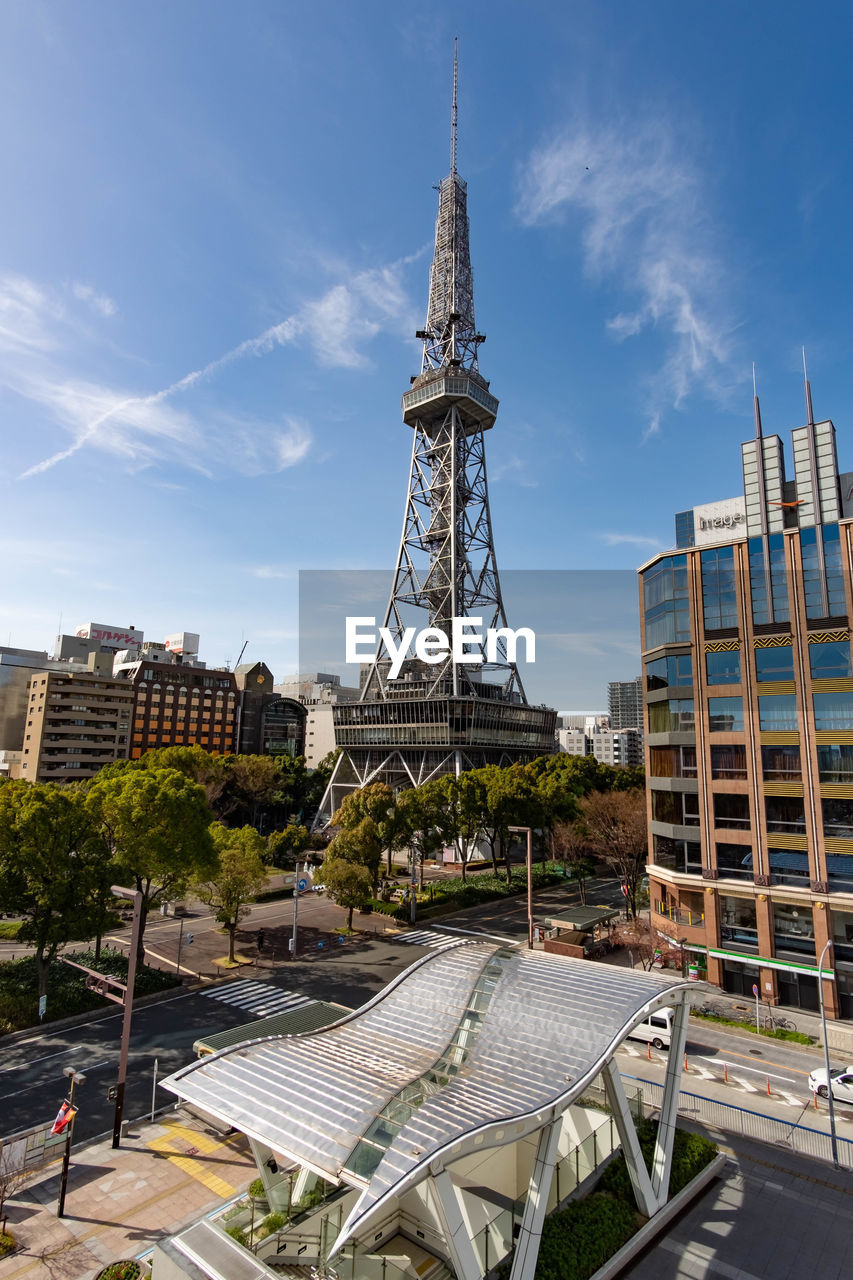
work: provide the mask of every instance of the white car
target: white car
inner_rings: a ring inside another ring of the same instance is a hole
[[[853,1103],[853,1066],[841,1069],[832,1069],[830,1073],[833,1099]],[[823,1098],[828,1098],[827,1073],[825,1067],[813,1071],[809,1076],[809,1088]]]
[[[322,893],[326,892],[326,885],[322,883],[312,885],[314,893]]]

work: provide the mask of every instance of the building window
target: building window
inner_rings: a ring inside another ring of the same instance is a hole
[[[739,683],[741,679],[740,666],[740,654],[737,650],[732,652],[710,653],[705,654],[707,683],[713,685]]]
[[[797,885],[803,887],[810,878],[809,862],[807,853],[793,851],[768,849],[768,860],[773,883]]]
[[[811,908],[790,905],[785,903],[774,903],[773,908],[774,940],[776,955],[786,952],[799,955],[804,954],[814,957],[815,953],[814,930]]]
[[[709,728],[710,732],[742,732],[744,728],[742,697],[737,697],[710,697],[708,701]]]
[[[696,748],[691,746],[680,747],[650,747],[650,776],[661,778],[693,778],[697,777]]]
[[[853,729],[853,690],[835,693],[813,693],[815,728],[824,731]]]
[[[646,686],[649,691],[667,687],[688,686],[692,685],[693,678],[692,665],[692,657],[689,653],[662,657],[646,664]]]
[[[727,744],[729,745],[711,747],[711,774],[713,779],[732,780],[746,780],[747,773],[746,747],[742,744]]]
[[[822,744],[817,746],[819,777],[820,782],[853,784],[853,745],[841,744]]]
[[[761,731],[796,731],[798,727],[796,698],[794,694],[768,695],[758,696],[759,712],[759,723]]]
[[[652,790],[652,820],[678,826],[699,826],[698,794],[690,793]]]
[[[773,797],[767,796],[765,800],[766,819],[768,832],[772,832],[805,835],[806,829],[804,806],[804,799],[800,797]]]
[[[833,855],[826,858],[830,892],[842,892],[849,893],[853,892],[853,855]]]
[[[687,731],[691,733],[695,729],[694,708],[694,703],[692,699],[671,699],[649,704],[649,732],[653,733]]]
[[[793,650],[791,643],[772,647],[756,649],[754,654],[757,682],[780,681],[794,680]]]
[[[770,599],[768,599],[763,542],[761,536],[750,539],[748,545],[753,623],[757,625],[765,625],[775,622],[788,622],[789,612],[784,542],[783,534],[777,533],[768,536],[768,554],[770,569]],[[772,599],[772,612],[769,606]]]
[[[761,748],[763,774],[765,781],[800,781],[802,776],[801,769],[800,750],[799,746],[766,746]]]
[[[835,960],[853,964],[853,914],[832,908],[832,933],[834,945],[834,954]]]
[[[737,627],[737,614],[734,551],[733,546],[723,546],[701,552],[701,571],[704,621],[706,630],[716,630]]]
[[[653,648],[663,644],[690,640],[686,555],[665,558],[643,572],[645,639],[646,648]]]
[[[753,880],[753,858],[752,851],[748,846],[718,842],[715,847],[717,868],[721,877]]]
[[[752,953],[758,953],[758,936],[755,904],[751,899],[739,898],[721,894],[720,898],[721,934],[725,948]],[[748,850],[744,849],[744,854],[748,854]]]
[[[815,527],[800,530],[800,539],[803,568],[805,607],[807,618],[836,617],[846,615],[846,607],[842,566],[839,528],[837,524],[823,526],[821,531]],[[817,540],[821,533],[823,541],[826,599],[824,604]]]
[[[734,829],[749,829],[751,825],[749,799],[747,795],[718,793],[714,795],[714,826]]]
[[[701,848],[698,842],[676,839],[655,834],[652,840],[652,861],[657,866],[684,874],[701,874]]]
[[[853,839],[853,800],[835,798],[831,799],[823,798],[822,802],[824,834],[829,837]]]
[[[850,640],[828,642],[810,643],[808,647],[812,679],[831,679],[848,678],[852,676]]]

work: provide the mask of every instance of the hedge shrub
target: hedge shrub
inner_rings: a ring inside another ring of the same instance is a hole
[[[17,960],[0,963],[0,1035],[38,1024],[38,981],[34,956],[28,956]],[[103,1007],[109,1002],[85,987],[86,974],[56,960],[49,966],[47,982],[47,1019],[61,1018]],[[66,952],[69,958],[105,974],[126,982],[129,961],[124,953],[104,948],[96,961],[94,951]],[[135,996],[139,997],[171,988],[179,984],[174,976],[156,969],[141,967],[136,972]]]

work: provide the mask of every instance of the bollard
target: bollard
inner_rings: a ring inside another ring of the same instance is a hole
[[[647,1054],[648,1060],[651,1060],[651,1043],[647,1041]]]
[[[769,1076],[767,1076],[767,1094],[769,1098],[771,1095],[771,1090],[770,1085]]]
[[[684,1055],[684,1059],[683,1068],[685,1072],[688,1070],[688,1066],[687,1055],[685,1051]]]
[[[728,1064],[724,1063],[724,1082],[726,1083],[728,1082],[727,1069],[727,1065]]]
[[[813,1096],[814,1100],[814,1108],[816,1112],[818,1109],[818,1096],[816,1091]]]

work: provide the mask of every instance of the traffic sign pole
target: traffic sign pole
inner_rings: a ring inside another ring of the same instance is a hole
[[[291,959],[295,960],[297,951],[298,908],[300,885],[300,877],[298,861],[297,859],[294,885],[293,902],[293,926],[291,944]]]
[[[756,1004],[756,1033],[760,1035],[759,995],[759,989],[757,984],[753,984],[753,988],[752,988]]]

